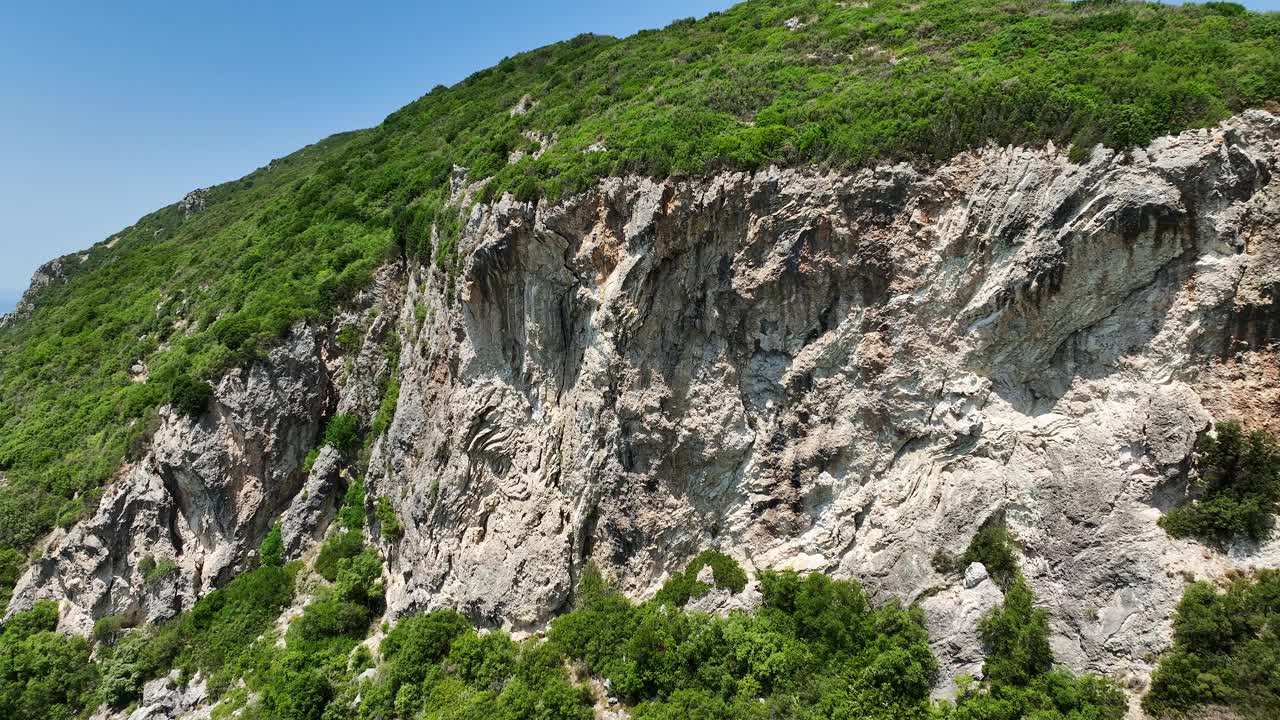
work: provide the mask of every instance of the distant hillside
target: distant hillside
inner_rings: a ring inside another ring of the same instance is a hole
[[[158,405],[192,398],[192,388],[271,346],[296,322],[329,317],[369,284],[375,267],[399,259],[433,263],[456,276],[460,261],[454,250],[463,209],[450,204],[450,173],[461,166],[471,181],[489,178],[479,202],[510,192],[522,200],[562,198],[610,174],[695,175],[726,168],[755,169],[772,163],[845,168],[897,160],[927,165],[985,143],[1070,143],[1078,160],[1098,143],[1119,147],[1145,143],[1161,134],[1214,124],[1234,112],[1280,99],[1280,15],[1250,13],[1229,2],[1175,7],[1138,3],[968,0],[845,2],[747,2],[700,20],[685,20],[623,40],[589,35],[507,59],[451,88],[438,87],[373,129],[335,136],[183,203],[159,210],[63,264],[39,294],[32,314],[0,331],[0,470],[9,479],[0,489],[0,546],[26,548],[56,522],[74,522],[146,431]],[[145,383],[129,369],[140,363],[147,368]]]

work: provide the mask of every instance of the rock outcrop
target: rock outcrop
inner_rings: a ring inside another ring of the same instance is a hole
[[[903,164],[847,173],[773,169],[694,180],[613,178],[555,205],[502,201],[474,207],[458,242],[461,273],[444,264],[388,270],[371,294],[381,312],[364,311],[365,342],[344,360],[331,356],[333,328],[299,331],[269,359],[222,380],[214,412],[198,421],[167,417],[145,457],[107,491],[97,515],[55,542],[19,585],[15,608],[41,597],[64,598],[64,625],[83,632],[104,614],[165,618],[242,568],[277,514],[292,558],[322,536],[351,473],[364,471],[370,504],[385,496],[404,528],[402,537],[382,540],[390,616],[447,606],[461,609],[479,623],[534,631],[570,602],[579,571],[592,560],[633,596],[648,595],[698,551],[717,547],[751,569],[792,567],[860,579],[876,597],[921,600],[945,671],[973,671],[983,659],[972,621],[999,600],[999,589],[979,572],[942,576],[929,561],[939,551],[958,555],[985,519],[1002,512],[1024,548],[1023,568],[1052,621],[1057,657],[1074,668],[1142,679],[1169,641],[1169,616],[1187,580],[1280,561],[1280,543],[1216,553],[1166,536],[1155,520],[1184,493],[1190,450],[1213,420],[1234,418],[1273,428],[1280,399],[1274,350],[1280,259],[1280,118],[1256,110],[1215,128],[1156,140],[1148,148],[1119,153],[1099,148],[1081,165],[1057,148],[985,148],[928,171]],[[308,478],[298,469],[326,414],[341,411],[369,420],[378,407],[393,337],[398,339],[399,402],[389,429],[373,442],[367,468],[347,468],[334,452],[320,452]],[[136,565],[148,552],[176,558],[180,571],[155,585],[145,584]],[[709,612],[753,600],[706,598]],[[462,174],[454,174],[458,198],[473,196]]]
[[[1258,368],[1272,367],[1280,187],[1280,118],[1254,111],[1214,129],[1188,132],[1124,154],[1098,148],[1086,164],[1071,163],[1061,148],[986,148],[927,172],[904,164],[847,174],[775,169],[678,182],[618,177],[557,205],[502,202],[473,209],[460,242],[466,262],[457,288],[436,268],[413,272],[399,322],[406,339],[398,414],[368,468],[369,492],[389,498],[406,532],[386,546],[390,613],[459,607],[480,622],[520,629],[538,628],[569,602],[579,569],[594,560],[631,594],[644,596],[701,549],[715,546],[751,567],[796,567],[861,579],[878,597],[930,598],[925,607],[948,606],[933,625],[947,628],[946,614],[994,604],[989,581],[967,589],[931,568],[936,551],[960,553],[983,520],[1002,511],[1025,548],[1024,571],[1051,615],[1058,657],[1077,669],[1144,676],[1169,637],[1169,617],[1188,577],[1215,577],[1229,568],[1280,561],[1280,546],[1238,547],[1223,556],[1166,536],[1155,520],[1182,491],[1192,444],[1214,419],[1253,415]],[[971,668],[982,659],[971,630],[968,636],[934,638],[947,666]]]

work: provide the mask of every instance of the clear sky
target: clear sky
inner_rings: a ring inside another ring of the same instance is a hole
[[[371,126],[439,84],[452,84],[515,53],[589,32],[621,36],[730,6],[734,0],[478,0],[458,2],[355,2],[274,0],[198,2],[67,0],[3,0],[0,4],[0,312],[25,289],[33,270],[48,259],[87,247],[194,189],[237,178],[274,159],[336,132]]]
[[[335,132],[370,126],[438,84],[451,84],[510,55],[589,31],[620,36],[730,6],[735,0],[477,0],[458,2],[355,2],[278,0],[191,2],[68,0],[4,0],[0,5],[0,313],[24,289],[33,270],[45,260],[94,244],[153,210],[180,199],[188,190],[237,178],[274,159]],[[1253,0],[1245,4],[1258,9],[1280,9],[1280,0]]]

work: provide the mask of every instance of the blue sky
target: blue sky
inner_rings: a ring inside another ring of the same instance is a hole
[[[153,210],[180,199],[188,190],[237,178],[272,160],[335,132],[371,126],[438,84],[452,84],[506,56],[590,31],[620,36],[730,6],[732,0],[585,0],[458,2],[314,2],[225,0],[198,3],[7,0],[0,4],[0,311],[25,288],[34,269],[48,259],[89,246]]]
[[[0,313],[25,287],[33,269],[45,260],[95,243],[148,212],[181,198],[188,190],[236,178],[273,159],[334,132],[376,125],[383,117],[441,83],[451,84],[505,56],[589,31],[620,36],[730,6],[734,0],[584,0],[457,2],[222,1],[201,3],[8,0],[0,5]],[[1250,7],[1280,10],[1280,0],[1253,0]]]

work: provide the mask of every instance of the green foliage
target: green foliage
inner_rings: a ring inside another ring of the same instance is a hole
[[[345,530],[331,535],[322,545],[315,560],[314,567],[315,571],[327,580],[333,583],[337,578],[340,560],[354,558],[364,549],[363,534],[358,530]]]
[[[177,633],[181,641],[173,664],[191,673],[200,671],[209,677],[212,691],[219,692],[241,673],[240,661],[245,660],[253,648],[251,643],[270,628],[275,620],[292,599],[296,569],[264,565],[240,576],[223,588],[215,591],[200,599],[189,613],[179,621]]]
[[[0,548],[0,607],[7,607],[11,597],[13,589],[26,566],[26,557],[20,552],[11,548]]]
[[[149,586],[155,584],[179,571],[179,567],[172,558],[164,557],[157,559],[153,556],[146,556],[138,563],[138,570],[143,575],[144,584]]]
[[[363,339],[361,330],[357,324],[347,324],[342,327],[336,335],[336,341],[340,347],[349,353],[354,353],[359,351],[361,343]]]
[[[684,571],[674,573],[661,589],[655,598],[657,602],[675,607],[683,607],[691,599],[700,598],[711,590],[711,586],[698,580],[699,573],[705,567],[711,567],[714,587],[728,590],[735,594],[741,592],[747,584],[747,576],[738,563],[728,556],[713,550],[707,550],[697,556],[688,565]]]
[[[320,448],[312,448],[304,458],[302,469],[303,473],[310,474],[318,457],[320,452]]]
[[[346,414],[339,414],[332,417],[327,424],[324,435],[324,444],[331,446],[341,454],[348,457],[354,454],[360,447],[360,437],[359,420],[354,416]]]
[[[381,536],[385,539],[398,539],[404,533],[397,513],[386,496],[379,496],[375,506],[375,515],[379,523]]]
[[[983,564],[990,576],[1002,587],[1008,587],[1018,574],[1018,563],[1016,553],[1016,542],[1008,530],[1003,515],[999,514],[985,522],[971,540],[969,545],[959,561],[957,569],[962,570],[975,562]]]
[[[1049,642],[1048,618],[1045,610],[1034,608],[1034,595],[1015,563],[1013,576],[1007,584],[1003,605],[991,610],[980,620],[979,631],[987,650],[983,683],[957,682],[960,690],[954,705],[943,704],[937,708],[937,720],[981,720],[1029,718],[1036,720],[1121,720],[1126,714],[1128,706],[1127,696],[1114,681],[1094,675],[1076,676],[1065,670],[1053,669],[1054,661]]]
[[[610,680],[615,692],[637,705],[638,717],[675,717],[683,712],[711,712],[709,716],[792,717],[794,708],[813,707],[817,717],[925,717],[928,712],[928,691],[937,665],[929,651],[921,611],[890,603],[879,609],[871,607],[858,584],[833,580],[821,574],[763,573],[759,579],[764,604],[754,615],[736,614],[723,618],[684,613],[657,599],[637,606],[606,587],[598,573],[588,569],[580,583],[577,609],[553,621],[549,639],[569,655]]]
[[[398,379],[392,378],[388,384],[376,415],[371,427],[370,437],[377,437],[383,435],[390,426],[391,421],[394,417],[399,398],[400,386]]]
[[[16,720],[69,720],[80,715],[91,695],[96,679],[96,666],[90,662],[90,647],[83,638],[67,636],[56,632],[58,612],[54,602],[40,602],[29,611],[17,614],[4,624],[0,639],[0,717]]]
[[[278,567],[283,567],[283,546],[280,520],[276,520],[259,546],[259,557],[262,564]]]
[[[121,632],[129,626],[128,619],[120,615],[112,615],[98,619],[94,624],[93,633],[93,637],[98,643],[113,644]]]
[[[341,526],[349,530],[359,530],[364,527],[365,517],[365,492],[363,483],[357,478],[349,484],[344,496],[343,503],[338,512],[338,520]]]
[[[383,665],[378,685],[364,689],[359,718],[506,718],[544,718],[548,720],[588,720],[592,717],[590,693],[583,687],[573,685],[564,671],[564,656],[555,645],[532,640],[518,645],[501,631],[479,635],[465,618],[453,611],[440,611],[402,620],[385,638],[382,645]]]
[[[1215,433],[1202,439],[1198,449],[1198,477],[1195,487],[1201,497],[1168,512],[1158,522],[1171,536],[1196,538],[1206,542],[1227,543],[1242,537],[1258,543],[1268,539],[1272,531],[1272,518],[1280,501],[1280,447],[1273,436],[1261,429],[1246,434],[1237,422],[1226,422],[1217,424]]]
[[[1174,618],[1173,648],[1162,658],[1152,678],[1150,691],[1143,700],[1143,708],[1154,717],[1187,716],[1212,706],[1225,706],[1247,720],[1261,720],[1280,716],[1280,677],[1275,670],[1280,667],[1280,570],[1261,570],[1254,579],[1237,578],[1223,593],[1204,581],[1188,586]]]
[[[178,413],[191,417],[197,417],[204,413],[213,395],[213,389],[209,384],[194,378],[186,374],[178,374],[173,377],[168,388],[169,402]]]
[[[143,686],[147,680],[167,673],[181,649],[183,643],[179,633],[179,622],[127,631],[112,644],[98,647],[99,680],[93,704],[104,703],[114,708],[123,708],[140,699]]]
[[[982,618],[979,630],[988,652],[983,671],[986,678],[997,684],[1025,686],[1033,679],[1046,673],[1053,667],[1053,657],[1049,644],[1048,616],[1044,610],[1033,607],[1034,596],[1025,579],[1018,575],[1008,584],[1003,605],[994,609]]]

